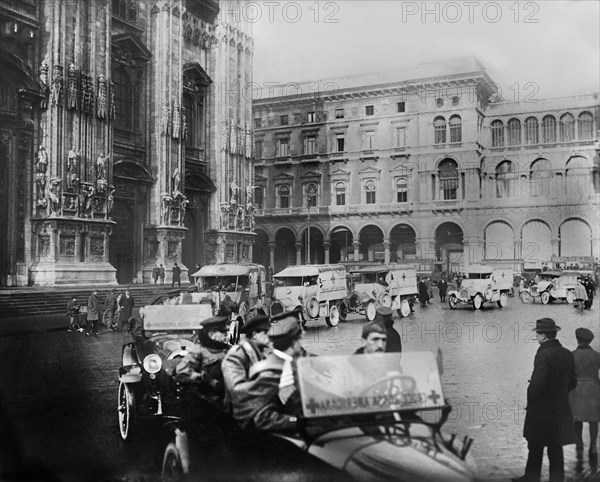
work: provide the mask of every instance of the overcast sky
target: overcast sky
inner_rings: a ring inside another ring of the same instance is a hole
[[[255,38],[254,81],[262,85],[268,82],[282,83],[317,80],[409,68],[418,64],[475,55],[483,64],[488,73],[500,86],[505,99],[532,94],[539,99],[581,93],[599,92],[600,88],[600,1],[567,1],[549,0],[532,2],[486,1],[427,2],[424,9],[422,1],[370,1],[356,0],[316,1],[261,0],[247,3],[240,14],[252,23]]]

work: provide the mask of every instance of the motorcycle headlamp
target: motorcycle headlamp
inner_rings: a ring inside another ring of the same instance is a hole
[[[154,374],[160,371],[162,367],[162,360],[157,354],[152,354],[145,357],[143,363],[144,370],[148,373]]]

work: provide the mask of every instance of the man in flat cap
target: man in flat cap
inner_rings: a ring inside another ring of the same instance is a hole
[[[269,348],[269,340],[268,333],[271,326],[269,318],[265,315],[259,314],[249,320],[240,330],[245,337],[228,351],[222,363],[222,369],[225,386],[225,406],[233,409],[234,418],[242,423],[247,422],[242,415],[235,408],[244,405],[239,403],[240,397],[244,398],[248,390],[246,385],[249,380],[250,367],[264,359]]]
[[[394,327],[393,313],[391,309],[382,306],[377,309],[377,315],[374,321],[380,323],[385,329],[387,336],[387,340],[385,352],[402,352],[402,345],[400,335]]]
[[[297,415],[299,411],[299,403],[295,386],[293,370],[293,361],[303,354],[303,349],[300,342],[302,335],[302,329],[297,317],[293,314],[288,313],[276,323],[271,326],[269,337],[274,350],[263,360],[253,365],[250,369],[250,381],[247,385],[247,392],[243,399],[234,400],[234,412],[240,417],[242,429],[251,426],[260,431],[273,431],[287,433],[295,433],[297,429]]]
[[[355,351],[354,354],[362,354],[383,353],[386,351],[387,339],[387,333],[381,324],[376,321],[374,321],[364,325],[362,331],[362,338],[361,340],[362,346]]]
[[[576,436],[576,454],[578,458],[582,458],[584,445],[582,436],[583,428],[583,422],[588,422],[589,426],[590,442],[589,455],[590,461],[598,458],[597,449],[598,423],[600,419],[600,382],[599,378],[600,364],[600,354],[591,348],[590,344],[594,337],[592,331],[584,327],[576,329],[575,333],[578,345],[577,349],[573,351],[577,381],[577,387],[568,395],[572,411]]]
[[[529,453],[524,476],[514,480],[521,482],[540,481],[544,447],[547,447],[550,481],[555,482],[564,481],[564,468],[563,445],[574,444],[576,440],[568,394],[576,387],[577,381],[573,354],[561,345],[556,336],[560,328],[553,319],[543,318],[536,321],[535,332],[539,347],[534,360],[534,367],[527,392],[527,403],[524,427],[524,436],[528,443]]]

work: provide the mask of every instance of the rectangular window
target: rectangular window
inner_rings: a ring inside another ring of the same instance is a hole
[[[371,150],[375,149],[375,131],[365,131],[364,134],[364,142],[363,149],[366,150]]]
[[[310,123],[316,122],[315,121],[315,112],[308,112],[307,115],[307,122]]]
[[[374,115],[374,107],[373,105],[369,105],[365,107],[365,112],[367,116],[371,116]]]
[[[406,146],[406,128],[402,127],[403,128],[397,128],[396,131],[396,147],[400,147],[402,148]]]
[[[336,205],[341,206],[346,204],[345,201],[346,188],[344,183],[339,182],[336,186]]]
[[[400,113],[404,113],[405,111],[405,102],[398,102],[397,105],[397,112]]]
[[[367,191],[366,194],[366,204],[375,204],[376,202],[376,192],[374,191]]]
[[[335,112],[335,118],[338,119],[343,119],[344,117],[344,109],[336,109]]]
[[[343,134],[337,134],[336,137],[336,151],[339,152],[344,152],[345,148],[345,135]]]
[[[309,136],[304,138],[304,154],[307,155],[312,155],[317,153],[316,145],[316,137],[313,136]]]
[[[280,118],[280,125],[288,125],[288,115],[281,115]]]
[[[262,158],[263,156],[263,141],[261,140],[257,140],[255,143],[255,158],[258,159]]]
[[[279,208],[289,208],[290,190],[289,186],[287,185],[281,185],[278,190],[279,192]]]
[[[278,145],[277,143],[278,149],[278,157],[287,157],[289,154],[289,139],[285,138],[280,138],[282,139],[278,139]]]
[[[263,209],[264,207],[264,189],[266,189],[262,186],[257,186],[254,192],[254,202],[257,209]]]
[[[261,118],[255,118],[254,121],[254,127],[257,128],[261,128]]]
[[[406,178],[399,178],[396,183],[397,191],[397,202],[403,203],[408,201],[408,191],[407,182]]]

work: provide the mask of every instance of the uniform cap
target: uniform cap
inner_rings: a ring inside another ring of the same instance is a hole
[[[391,317],[393,313],[391,309],[387,307],[381,306],[378,308],[377,309],[377,314],[385,318],[387,317]]]
[[[592,331],[586,328],[581,327],[576,329],[575,333],[577,340],[588,344],[594,339],[594,335]]]
[[[240,330],[241,333],[246,334],[252,333],[258,331],[267,331],[271,328],[271,324],[269,318],[265,315],[259,314],[250,319]]]
[[[227,322],[229,318],[225,316],[214,316],[203,320],[200,324],[200,328],[209,331],[215,330],[218,331],[227,331]]]
[[[362,329],[362,338],[366,339],[370,333],[378,333],[380,334],[387,335],[387,333],[380,323],[376,322],[371,322],[369,323],[364,325]]]
[[[302,334],[302,329],[296,319],[292,317],[285,320],[287,321],[271,325],[269,333],[269,339],[272,341],[274,348],[284,350],[290,347],[292,343],[300,338]]]

